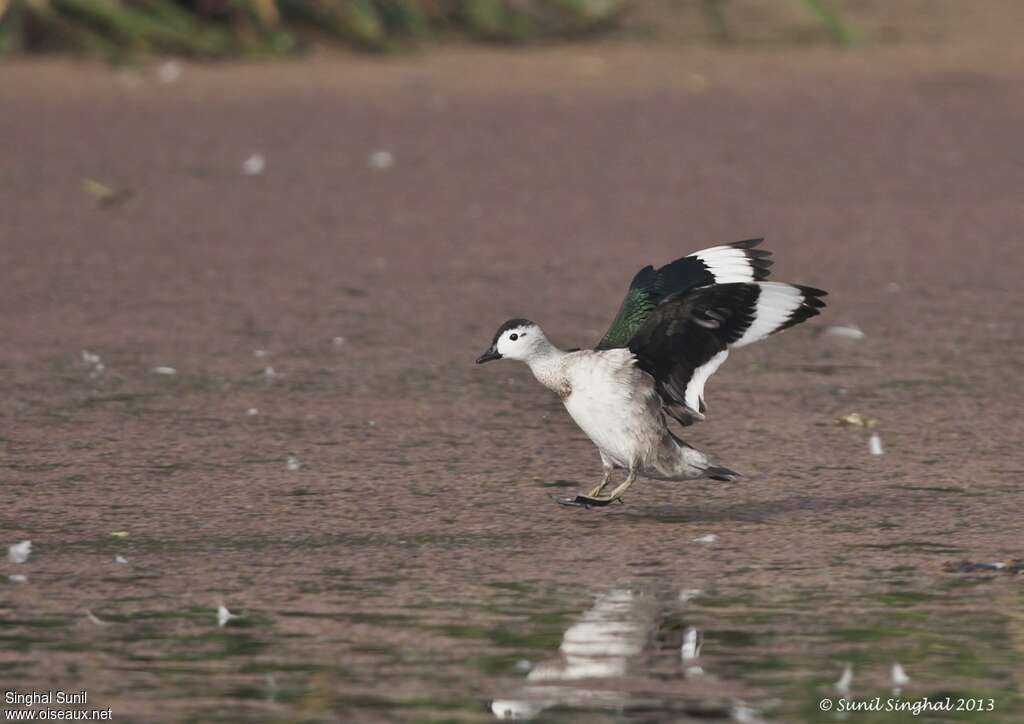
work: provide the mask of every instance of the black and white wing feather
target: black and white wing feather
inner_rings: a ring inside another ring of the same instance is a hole
[[[695,252],[656,269],[647,265],[635,275],[614,321],[596,348],[600,350],[625,347],[657,306],[666,299],[696,287],[718,284],[760,281],[768,276],[772,263],[771,252],[757,249],[763,239],[751,239],[726,245],[721,245]]]
[[[810,287],[771,282],[737,282],[711,285],[690,289],[663,299],[650,313],[629,341],[628,347],[636,356],[638,365],[653,376],[666,413],[685,425],[704,419],[705,406],[703,396],[705,382],[726,359],[730,349],[747,345],[792,326],[820,313],[826,292]]]

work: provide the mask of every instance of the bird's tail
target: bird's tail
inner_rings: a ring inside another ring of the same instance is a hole
[[[704,470],[705,476],[713,480],[728,482],[733,482],[744,476],[724,466],[709,466]]]
[[[743,476],[727,467],[716,464],[709,455],[691,446],[666,427],[662,442],[660,458],[658,466],[666,479],[684,480],[705,477],[726,482],[732,482]]]

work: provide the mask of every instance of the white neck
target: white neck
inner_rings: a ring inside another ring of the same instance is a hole
[[[562,364],[567,353],[555,346],[545,337],[538,341],[529,358],[525,360],[537,380],[546,387],[560,394],[567,386],[562,368]]]

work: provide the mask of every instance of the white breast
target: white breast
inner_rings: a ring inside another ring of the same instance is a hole
[[[597,352],[582,352],[565,368],[572,392],[564,401],[567,410],[574,420],[601,451],[618,465],[628,468],[631,462],[644,459],[660,438],[660,419],[655,412],[657,404],[652,381],[647,374],[635,367],[633,354],[624,348]]]

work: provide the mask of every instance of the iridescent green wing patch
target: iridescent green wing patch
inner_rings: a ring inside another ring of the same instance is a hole
[[[636,284],[646,272],[654,277],[655,273],[652,267],[648,266],[637,274],[621,305],[617,315],[610,327],[598,345],[596,349],[608,349],[626,347],[633,336],[641,327],[661,299],[655,287],[647,287]]]

